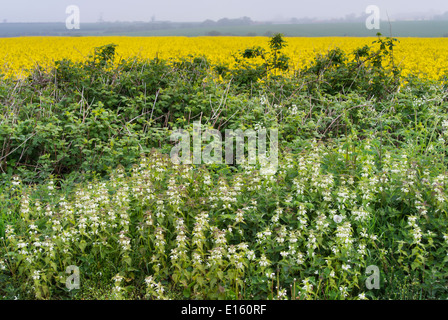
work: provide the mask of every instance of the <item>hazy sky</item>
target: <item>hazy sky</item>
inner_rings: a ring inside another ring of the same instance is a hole
[[[432,12],[440,14],[448,10],[448,0],[426,0],[422,1],[410,0],[283,0],[146,0],[128,0],[122,1],[108,0],[0,0],[0,21],[5,19],[9,22],[64,22],[67,16],[65,10],[68,5],[77,5],[80,9],[80,22],[97,22],[101,16],[105,21],[149,21],[153,15],[158,20],[185,21],[202,21],[206,19],[217,20],[224,17],[235,18],[247,16],[255,20],[288,19],[295,17],[339,18],[351,13],[359,14],[365,11],[367,5],[376,5],[380,8],[382,17],[386,18],[386,12],[391,17],[401,13],[426,12]]]

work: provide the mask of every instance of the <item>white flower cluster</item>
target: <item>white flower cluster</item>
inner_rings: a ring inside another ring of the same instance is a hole
[[[14,229],[11,225],[6,225],[5,230],[6,239],[11,240],[13,240],[15,238]]]
[[[156,212],[155,214],[157,218],[163,218],[165,215],[165,208],[164,203],[162,199],[158,199],[156,202],[157,205]]]
[[[444,175],[440,174],[434,179],[433,184],[433,189],[436,194],[436,198],[439,203],[441,204],[445,202],[446,200],[445,189],[448,181],[448,177]]]
[[[263,242],[271,238],[269,238],[272,234],[272,232],[270,228],[267,228],[263,231],[258,232],[256,236],[257,238],[257,243],[261,244]]]
[[[415,216],[409,216],[408,219],[408,224],[411,228],[411,230],[410,232],[413,238],[413,243],[415,244],[419,244],[421,241],[422,236],[422,232],[420,228],[417,224],[417,221],[416,223],[417,217]]]
[[[286,238],[288,231],[287,233],[286,227],[285,225],[281,225],[277,232],[277,238],[276,236],[275,241],[279,244],[283,244],[285,242]]]
[[[298,109],[296,105],[294,104],[289,108],[289,111],[292,115],[296,115],[298,111]]]
[[[448,120],[443,120],[442,123],[443,131],[443,135],[448,136]]]
[[[201,212],[196,218],[195,224],[194,224],[192,240],[192,244],[198,246],[198,247],[205,243],[206,239],[205,235],[205,231],[209,228],[208,218],[209,220],[208,213],[206,212]]]
[[[229,259],[229,263],[235,267],[235,268],[240,270],[243,271],[244,269],[244,263],[243,265],[245,253],[247,252],[247,244],[243,243],[241,243],[237,245],[236,246],[232,245],[228,247],[227,258]]]
[[[305,260],[304,257],[303,253],[299,252],[297,252],[296,257],[296,263],[299,265],[303,264]]]
[[[173,208],[177,209],[181,203],[182,202],[182,198],[180,190],[184,189],[182,188],[184,187],[176,185],[176,182],[174,178],[170,178],[168,181],[168,185],[166,193],[167,195],[168,202]]]
[[[302,285],[303,283],[302,290],[307,294],[309,294],[313,292],[313,286],[310,282],[310,279],[308,278],[304,278],[306,279],[302,280]]]
[[[224,248],[220,246],[216,247],[214,247],[214,248],[210,250],[210,253],[208,258],[207,267],[215,266],[216,265],[220,265],[222,262],[223,258],[225,254],[226,253]]]
[[[164,294],[165,290],[163,286],[160,282],[156,283],[153,278],[152,276],[145,277],[145,281],[147,285],[148,292],[151,297],[153,297],[158,300],[167,300],[167,298]]]
[[[358,296],[359,299],[362,300],[367,300],[366,295],[365,297],[365,293],[360,293]]]
[[[33,273],[32,278],[35,280],[39,280],[40,278],[40,272],[39,270],[35,270]]]
[[[274,214],[271,219],[271,220],[274,224],[278,222],[282,213],[283,213],[283,209],[281,207],[277,207],[277,208],[274,213]]]
[[[19,186],[21,184],[21,180],[20,180],[19,176],[15,175],[12,177],[12,181],[11,182],[13,186]]]
[[[366,244],[361,243],[361,244],[358,245],[358,249],[357,252],[362,256],[364,256],[366,253],[366,246],[367,248]]]
[[[256,255],[254,251],[252,250],[246,250],[246,255],[249,260],[251,260],[251,261],[256,259]]]
[[[353,209],[352,214],[354,218],[354,220],[359,221],[366,221],[369,217],[369,212],[364,209],[363,207],[361,207]]]
[[[306,204],[299,204],[298,210],[297,213],[297,220],[299,220],[300,224],[300,228],[301,230],[305,230],[308,225],[308,221],[307,211],[305,205]]]
[[[347,291],[347,287],[343,286],[340,286],[339,289],[341,293],[342,297],[345,297],[343,298],[347,297],[348,293]]]
[[[348,221],[338,226],[336,232],[337,242],[342,245],[342,246],[347,247],[353,243],[353,239],[351,237],[351,225]]]
[[[260,104],[262,105],[269,104],[269,102],[265,95],[264,95],[260,97]]]
[[[156,248],[157,248],[161,251],[163,251],[163,249],[166,244],[164,237],[164,229],[161,227],[157,227],[155,231],[155,235],[156,239],[155,244],[154,242]]]
[[[443,238],[446,242],[448,245],[448,234],[445,234],[444,233]]]
[[[425,203],[420,200],[415,200],[415,206],[417,210],[418,210],[420,215],[424,215],[423,216],[427,214],[427,208]]]
[[[121,294],[123,290],[122,286],[121,288],[121,283],[124,278],[118,274],[117,275],[112,278],[112,279],[114,282],[114,286],[112,289],[112,294],[114,299],[122,299],[122,295]]]
[[[27,217],[30,211],[29,202],[29,198],[28,194],[26,194],[22,196],[21,200],[21,204],[20,211],[22,216]]]
[[[177,234],[176,237],[176,244],[177,246],[175,248],[171,249],[171,253],[170,257],[173,262],[174,262],[180,259],[181,260],[185,260],[187,257],[187,237],[185,233],[186,228],[185,227],[183,218],[177,218],[175,221],[175,229]]]
[[[279,300],[287,300],[287,290],[285,289],[278,289],[276,299]]]
[[[329,227],[330,225],[327,219],[327,216],[323,213],[322,213],[318,215],[316,222],[316,231],[320,233],[325,233]]]
[[[314,233],[314,230],[311,229],[310,231],[309,229],[309,233],[306,245],[306,247],[312,251],[313,252],[317,247],[317,239]]]
[[[261,267],[268,267],[270,265],[270,261],[268,260],[264,254],[262,254],[259,260],[259,263]]]
[[[131,248],[131,243],[130,245],[131,240],[130,238],[126,236],[124,231],[121,231],[119,235],[119,237],[118,241],[120,245],[122,250],[125,251],[129,251]]]
[[[226,209],[231,209],[232,205],[233,204],[237,202],[237,198],[236,197],[237,193],[233,190],[225,183],[223,179],[222,178],[219,182],[218,191],[217,195],[218,199],[222,201],[223,203],[223,207]]]

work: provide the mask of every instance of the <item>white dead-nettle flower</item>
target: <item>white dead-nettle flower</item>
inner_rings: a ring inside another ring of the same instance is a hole
[[[346,297],[348,294],[347,289],[348,288],[344,286],[340,286],[339,289],[340,290],[343,297]]]
[[[204,184],[209,185],[211,184],[211,177],[209,175],[205,175],[204,178]]]
[[[20,184],[21,182],[19,177],[15,175],[14,175],[12,180],[12,184],[15,186],[21,185]]]
[[[348,271],[351,267],[351,266],[347,264],[348,265],[343,264],[342,267],[343,270]]]
[[[267,98],[263,95],[262,97],[261,95],[260,101],[261,105],[264,105],[268,103],[268,102]]]
[[[341,243],[345,245],[351,244],[353,241],[353,239],[351,239],[351,225],[349,222],[345,222],[345,223],[337,227],[336,236]]]
[[[413,242],[418,244],[419,242],[420,244],[422,236],[422,232],[421,228],[417,225],[417,217],[415,216],[411,216],[409,217],[408,218],[408,225],[412,227],[411,231],[410,232],[414,240]]]
[[[214,265],[221,262],[224,254],[225,252],[224,248],[220,247],[215,247],[210,251],[209,260],[209,264],[210,262],[213,266]]]
[[[364,244],[359,244],[359,249],[357,250],[359,254],[364,255],[366,254],[366,250],[364,249],[366,249],[366,245]]]
[[[310,282],[309,284],[309,278],[304,278],[306,279],[302,280],[302,284],[303,284],[302,290],[306,291],[307,292],[311,292],[313,290],[313,286]]]
[[[283,290],[279,290],[277,294],[277,299],[280,300],[284,299],[285,301],[287,298],[287,290],[285,289],[281,289]]]
[[[226,241],[225,235],[225,231],[219,230],[215,230],[215,242],[217,245],[221,244],[225,244],[227,240]]]
[[[358,296],[359,299],[362,300],[367,300],[366,295],[365,297],[365,293],[360,293]]]
[[[176,261],[178,259],[179,255],[178,249],[177,248],[173,248],[172,250],[171,248],[171,254],[170,256],[171,260]]]
[[[360,209],[356,209],[352,211],[353,216],[356,221],[362,221],[366,220],[369,216],[369,212],[368,212],[362,207],[358,208]]]
[[[25,243],[21,241],[20,240],[17,244],[17,246],[19,249],[24,248],[27,246],[27,243]]]
[[[289,108],[289,110],[292,115],[296,115],[298,110],[297,106],[294,104]]]
[[[260,257],[260,259],[259,263],[261,267],[265,267],[269,266],[270,262],[269,262],[264,254]]]
[[[297,252],[296,258],[297,256],[296,263],[299,265],[304,263],[304,257],[302,253],[301,252]]]
[[[34,280],[39,280],[40,278],[40,271],[36,270],[35,270],[32,277]]]
[[[251,260],[255,260],[256,256],[255,257],[255,252],[252,250],[248,250],[246,254],[248,259]]]
[[[239,209],[236,214],[236,222],[239,223],[240,223],[244,221],[244,211],[245,210]]]
[[[231,255],[236,253],[236,247],[234,245],[230,245],[228,248],[228,255]]]
[[[266,277],[270,279],[274,279],[275,277],[275,273],[266,273]]]
[[[194,252],[192,256],[192,261],[193,265],[201,265],[203,261],[202,260],[201,256],[198,252]]]
[[[317,239],[313,232],[313,230],[310,230],[309,237],[308,235],[308,240],[306,246],[308,248],[316,249],[317,247]]]

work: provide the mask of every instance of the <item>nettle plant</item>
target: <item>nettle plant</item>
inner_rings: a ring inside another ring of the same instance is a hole
[[[19,179],[13,188],[21,188],[20,206],[5,219],[5,235],[1,240],[0,279],[7,284],[0,294],[6,295],[10,285],[18,289],[12,294],[30,298],[47,299],[54,297],[99,298],[88,288],[97,287],[101,298],[112,299],[341,299],[371,299],[396,296],[398,283],[405,292],[424,290],[426,295],[447,293],[444,281],[446,254],[448,248],[446,186],[448,178],[435,163],[427,169],[419,159],[412,159],[402,150],[384,150],[380,160],[375,139],[360,140],[353,136],[348,138],[358,142],[347,152],[343,145],[313,142],[299,153],[282,153],[279,160],[279,169],[275,175],[262,175],[256,166],[242,165],[231,175],[223,175],[208,166],[176,165],[166,156],[154,151],[141,159],[129,173],[118,167],[107,181],[99,179],[80,185],[69,194],[57,187],[57,181],[50,180],[39,188],[23,188]],[[381,285],[379,290],[366,290],[366,268],[371,265],[379,266]],[[67,266],[78,266],[80,271],[80,289],[67,290]]]

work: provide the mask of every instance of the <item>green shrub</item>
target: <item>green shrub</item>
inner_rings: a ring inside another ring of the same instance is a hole
[[[357,49],[352,56],[337,48],[317,57],[309,67],[287,76],[288,60],[281,51],[285,44],[280,34],[269,41],[269,49],[249,48],[235,55],[241,64],[232,70],[226,65],[213,65],[204,57],[188,56],[176,61],[130,59],[117,61],[113,44],[97,48],[86,61],[75,63],[68,60],[57,61],[53,70],[36,69],[26,80],[0,79],[0,239],[0,298],[43,299],[435,299],[447,299],[446,265],[448,244],[446,183],[448,125],[446,80],[432,81],[411,77],[403,79],[393,60],[394,39],[380,37],[370,46]],[[219,130],[277,128],[279,133],[279,167],[275,175],[262,175],[256,165],[174,165],[167,156],[174,144],[168,137],[176,128],[191,130],[194,121]],[[82,288],[69,291],[66,286],[68,265],[80,267]],[[368,290],[366,268],[372,264],[380,269],[380,289]],[[252,58],[262,58],[259,65]]]

